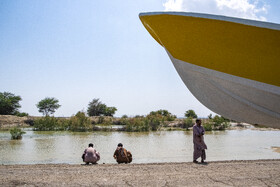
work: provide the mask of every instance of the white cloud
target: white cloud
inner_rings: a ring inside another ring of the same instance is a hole
[[[166,11],[181,11],[192,12],[205,13],[221,15],[236,17],[243,18],[258,20],[262,20],[264,21],[266,20],[265,15],[269,6],[262,2],[258,0],[168,0],[162,5],[164,6]]]

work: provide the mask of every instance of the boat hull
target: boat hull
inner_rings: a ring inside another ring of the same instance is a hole
[[[141,13],[139,16],[144,26],[155,40],[165,48],[178,73],[185,84],[191,92],[200,102],[211,110],[219,114],[236,121],[264,125],[269,127],[280,128],[280,25],[272,23],[220,16],[204,14],[175,12],[157,12],[155,13]]]
[[[198,66],[176,59],[168,53],[173,64],[181,78],[190,91],[200,102],[211,110],[221,115],[230,119],[233,119],[239,122],[244,122],[252,124],[262,124],[270,127],[279,128],[280,114],[274,111],[280,111],[280,88],[262,83],[234,76]]]

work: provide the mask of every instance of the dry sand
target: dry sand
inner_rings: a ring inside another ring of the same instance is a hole
[[[206,164],[182,163],[139,164],[109,164],[87,165],[50,164],[34,165],[0,165],[0,186],[280,186],[280,160],[255,160],[253,161],[228,161],[210,162]]]

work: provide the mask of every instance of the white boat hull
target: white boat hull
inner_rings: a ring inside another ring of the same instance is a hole
[[[280,24],[271,23],[214,15],[194,13],[176,12],[153,12],[139,14],[140,19],[147,30],[151,35],[168,53],[177,71],[185,84],[194,96],[209,109],[232,120],[254,124],[259,124],[271,127],[280,128]]]
[[[280,88],[275,86],[270,85],[243,78],[238,77],[213,70],[194,65],[174,58],[168,53],[179,75],[192,94],[203,104],[213,111],[230,119],[235,119],[236,121],[254,124],[267,124],[271,127],[279,128],[280,114],[274,111],[280,111]]]

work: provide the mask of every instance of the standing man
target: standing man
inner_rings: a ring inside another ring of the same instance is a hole
[[[207,146],[204,141],[204,137],[203,136],[205,131],[203,127],[202,125],[201,127],[201,119],[197,119],[196,122],[196,123],[193,127],[193,141],[194,145],[193,160],[194,163],[198,163],[197,159],[200,157],[201,157],[201,163],[204,163],[204,161],[206,158],[205,148],[206,150],[207,148]]]

